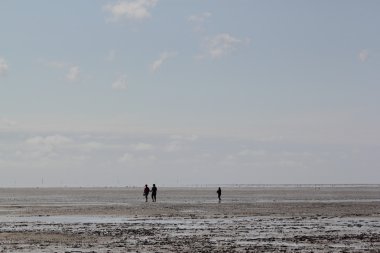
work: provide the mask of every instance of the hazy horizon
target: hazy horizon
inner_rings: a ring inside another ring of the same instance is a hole
[[[158,0],[82,1],[33,1],[7,0],[0,3],[0,187],[81,186],[121,186],[154,183],[161,185],[244,184],[380,184],[380,178],[380,95],[380,36],[378,32],[380,1],[258,1],[196,0],[187,2]]]

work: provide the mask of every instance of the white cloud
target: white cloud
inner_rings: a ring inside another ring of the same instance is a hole
[[[194,26],[194,30],[197,32],[199,32],[203,30],[203,24],[207,18],[211,17],[211,13],[209,12],[205,12],[200,14],[195,15],[191,15],[188,19],[188,21],[192,23]]]
[[[57,134],[54,135],[40,135],[32,136],[23,140],[16,148],[17,156],[25,162],[30,161],[31,164],[37,165],[41,162],[68,164],[76,164],[84,162],[88,159],[98,159],[98,157],[103,155],[103,149],[110,148],[94,140],[83,142],[80,140],[79,136],[74,135],[68,136]],[[36,159],[32,161],[29,159]]]
[[[128,86],[127,78],[126,75],[123,75],[119,77],[112,85],[112,89],[117,90],[126,90]]]
[[[204,12],[204,13],[196,15],[192,15],[187,19],[191,22],[203,22],[212,15],[211,14],[210,12]]]
[[[4,126],[7,127],[11,127],[16,125],[16,122],[7,118],[0,118],[0,127]]]
[[[46,137],[38,136],[32,137],[25,140],[25,150],[21,150],[19,154],[21,157],[28,158],[42,159],[49,158],[58,157],[58,153],[55,152],[58,150],[66,147],[72,143],[71,139],[61,135],[51,135]]]
[[[202,48],[203,46],[203,52],[195,57],[201,59],[209,57],[214,59],[219,58],[232,52],[236,49],[239,44],[244,43],[248,44],[251,40],[247,38],[246,39],[242,39],[234,37],[228,33],[220,33],[213,36],[207,36],[203,37]],[[194,25],[194,30],[197,32],[202,32],[204,29],[203,25],[206,20],[211,17],[212,14],[209,12],[205,12],[195,15],[191,15],[187,20]]]
[[[5,59],[0,57],[0,76],[5,76],[9,71],[9,67]]]
[[[66,76],[66,79],[71,82],[78,81],[79,79],[80,74],[80,70],[79,66],[73,66],[71,67],[70,67],[68,72]]]
[[[143,151],[152,150],[154,148],[153,145],[147,143],[143,143],[142,142],[138,143],[132,146],[134,150],[135,149],[137,151]]]
[[[33,145],[38,145],[57,146],[64,145],[72,142],[72,140],[71,139],[61,135],[50,135],[52,136],[40,137],[42,136],[37,136],[30,138],[25,141],[26,144]]]
[[[134,155],[129,153],[127,153],[123,154],[119,159],[119,162],[129,162],[134,160],[135,159]]]
[[[176,152],[182,150],[185,146],[186,145],[199,139],[199,138],[197,135],[193,134],[191,135],[171,135],[170,137],[171,141],[164,147],[164,150],[167,152]]]
[[[55,69],[62,71],[67,71],[66,74],[65,79],[70,82],[72,82],[79,81],[81,78],[81,74],[80,67],[71,63],[57,60],[47,60],[42,58],[37,60],[38,63],[48,68]]]
[[[177,52],[164,52],[162,53],[161,53],[159,58],[155,61],[152,63],[151,68],[152,71],[155,72],[159,69],[164,62],[170,58],[172,58],[176,56],[177,54]]]
[[[158,0],[134,0],[132,1],[120,1],[114,4],[108,4],[103,6],[103,10],[109,13],[111,15],[105,20],[108,22],[115,22],[119,21],[123,19],[136,20],[141,20],[151,17],[150,11],[156,4]]]
[[[181,143],[177,141],[173,141],[171,142],[165,147],[165,151],[168,152],[176,152],[182,149]]]
[[[361,62],[364,62],[368,60],[369,56],[369,51],[365,49],[363,49],[359,52],[358,57]]]
[[[199,57],[202,58],[208,57],[215,58],[219,58],[232,52],[236,49],[237,45],[238,45],[243,42],[242,40],[234,37],[227,33],[223,33],[210,37],[206,38],[204,42],[205,53]]]

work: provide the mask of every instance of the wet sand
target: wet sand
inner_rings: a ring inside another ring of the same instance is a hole
[[[141,188],[51,188],[29,189],[0,189],[0,252],[380,252],[380,187],[311,187],[248,187],[222,188],[222,202],[218,203],[216,196],[216,188],[159,188],[157,203],[144,202]]]

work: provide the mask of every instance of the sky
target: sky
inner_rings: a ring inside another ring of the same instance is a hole
[[[319,1],[239,0],[202,0],[182,1],[166,0],[78,1],[74,0],[60,1],[38,0],[34,1],[2,0],[0,7],[0,187],[83,186],[126,186],[150,184],[165,185],[234,184],[380,184],[380,63],[380,1],[323,0]]]

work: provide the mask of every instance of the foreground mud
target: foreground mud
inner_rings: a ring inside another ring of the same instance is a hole
[[[162,203],[144,203],[137,197],[133,202],[133,197],[139,190],[114,189],[110,191],[105,189],[86,190],[85,194],[82,189],[69,189],[59,195],[53,190],[35,190],[34,196],[38,196],[33,201],[29,192],[14,192],[11,198],[4,195],[0,211],[0,252],[227,252],[380,252],[380,203],[376,198],[379,188],[362,189],[325,189],[318,191],[314,189],[262,189],[262,193],[257,189],[229,189],[229,193],[222,203],[212,202],[201,198],[215,192],[207,189],[195,192],[191,189],[183,189],[176,191],[177,195],[171,194],[170,189],[162,192]],[[115,199],[122,198],[129,194],[130,201],[115,203]],[[268,191],[272,197],[280,193],[288,196],[268,199]],[[192,200],[187,203],[181,201],[185,195]],[[96,201],[91,197],[95,190],[97,196]]]

